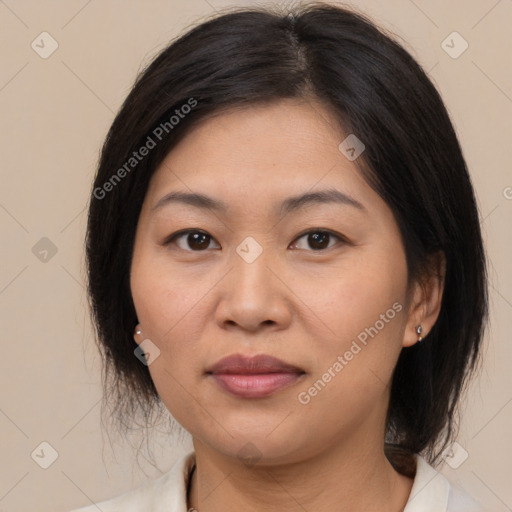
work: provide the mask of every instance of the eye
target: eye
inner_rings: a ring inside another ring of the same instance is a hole
[[[191,252],[197,252],[204,251],[210,248],[210,243],[214,240],[212,236],[205,232],[200,230],[194,230],[188,229],[173,234],[166,239],[163,244],[165,246],[172,244],[176,245],[181,249]],[[335,245],[334,240],[341,242],[347,242],[344,237],[327,230],[318,229],[314,229],[300,235],[296,240],[305,239],[310,248],[316,252],[328,249]],[[300,246],[300,242],[295,242],[294,248],[309,250],[308,247]],[[216,248],[221,248],[218,244]]]
[[[175,233],[166,239],[163,245],[167,246],[174,243],[181,249],[193,252],[203,251],[209,248],[210,242],[214,239],[208,233],[198,230],[185,230]],[[184,243],[178,243],[184,239]]]
[[[305,233],[295,240],[306,239],[306,243],[315,251],[319,251],[324,250],[330,248],[336,244],[330,244],[332,239],[336,239],[342,242],[347,242],[341,235],[338,235],[330,231],[315,229],[316,230],[311,230]],[[296,241],[295,247],[301,249],[307,249],[307,247],[296,247],[299,245]]]

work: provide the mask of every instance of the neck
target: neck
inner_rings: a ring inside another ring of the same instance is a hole
[[[413,480],[396,472],[385,456],[383,446],[374,446],[349,443],[329,449],[324,452],[297,462],[277,465],[257,463],[253,465],[245,464],[237,458],[226,456],[194,439],[196,458],[196,469],[192,474],[188,507],[200,512],[216,512],[239,509],[250,512],[262,511],[275,512],[285,510],[292,512],[335,510],[341,512],[354,512],[376,510],[383,512],[401,512],[404,508],[409,496]]]

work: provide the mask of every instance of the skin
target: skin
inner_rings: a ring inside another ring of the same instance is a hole
[[[197,458],[188,505],[202,512],[234,510],[257,511],[403,511],[413,481],[395,471],[384,455],[384,432],[391,377],[401,349],[417,342],[416,326],[421,323],[425,337],[439,314],[443,278],[430,277],[409,284],[405,255],[399,230],[390,208],[366,183],[355,165],[337,149],[345,136],[327,109],[315,101],[283,100],[272,104],[227,111],[196,126],[169,154],[151,179],[138,223],[131,272],[131,290],[142,334],[134,336],[138,344],[149,338],[161,352],[148,368],[162,401],[176,420],[191,434]],[[265,398],[243,398],[229,395],[204,371],[225,356],[237,353],[248,355],[269,354],[306,371],[296,383]],[[309,389],[350,348],[352,341],[397,302],[403,307],[308,404],[299,403],[298,394]],[[283,216],[274,207],[287,197],[333,187],[358,201],[365,209],[339,203],[311,204]],[[203,193],[229,205],[225,213],[179,203],[171,203],[152,213],[151,208],[168,192],[177,191]],[[256,239],[263,252],[250,264],[235,251],[248,235]],[[204,230],[209,236],[198,245],[186,234],[165,245],[171,234],[184,229]],[[320,229],[340,234],[326,239],[321,249],[304,232]],[[249,441],[257,460],[246,463],[238,453]]]

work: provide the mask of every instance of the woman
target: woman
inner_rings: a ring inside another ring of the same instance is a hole
[[[440,96],[422,69],[405,50],[361,15],[328,4],[309,4],[285,13],[264,9],[239,10],[213,18],[192,29],[159,54],[138,79],[114,121],[103,148],[90,206],[87,236],[89,291],[94,320],[105,363],[107,393],[122,423],[137,413],[146,419],[162,404],[192,437],[194,449],[162,477],[124,495],[96,504],[103,511],[367,511],[443,512],[484,510],[432,468],[454,437],[458,401],[478,358],[487,312],[487,292],[485,259],[473,189],[458,141]]]

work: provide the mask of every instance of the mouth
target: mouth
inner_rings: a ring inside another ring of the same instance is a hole
[[[247,398],[262,398],[273,394],[294,384],[307,373],[300,368],[268,355],[259,355],[251,357],[236,354],[222,359],[207,370],[206,374],[212,378],[221,389],[235,396]]]

